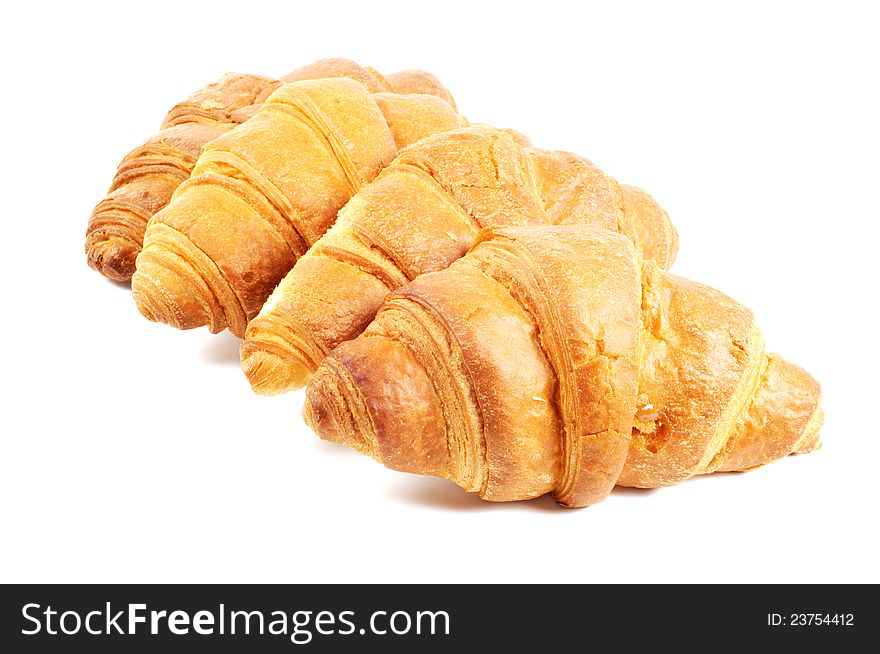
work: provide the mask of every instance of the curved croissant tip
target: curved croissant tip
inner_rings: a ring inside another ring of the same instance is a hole
[[[793,454],[806,454],[820,449],[822,445],[820,431],[824,421],[824,410],[822,405],[821,394],[815,410],[804,430]]]
[[[245,340],[241,347],[241,366],[254,392],[260,395],[275,395],[302,388],[308,381],[311,371],[292,354],[284,355],[267,349],[265,344]]]
[[[337,422],[335,415],[344,415],[348,410],[344,395],[338,392],[333,392],[335,385],[332,376],[325,367],[320,367],[307,386],[305,400],[302,413],[303,418],[306,423],[321,439],[342,444],[349,444],[346,435]]]
[[[168,264],[162,258],[145,249],[137,259],[137,269],[132,278],[132,294],[139,310],[148,320],[168,324],[179,329],[189,329],[207,325],[214,333],[218,332],[226,326],[222,320],[218,320],[211,306],[211,299],[205,296],[205,288],[189,274],[191,270]]]
[[[115,281],[124,282],[130,280],[135,271],[135,262],[141,247],[127,239],[115,237],[117,238],[88,238],[85,248],[89,266],[106,277]]]

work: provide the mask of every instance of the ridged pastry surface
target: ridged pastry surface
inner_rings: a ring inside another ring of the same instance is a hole
[[[94,209],[88,223],[85,248],[89,265],[106,277],[119,281],[129,281],[135,270],[136,258],[141,249],[147,223],[154,214],[167,205],[178,186],[190,176],[202,149],[207,143],[253,116],[272,92],[286,82],[333,78],[352,79],[363,85],[369,92],[386,95],[415,93],[436,96],[436,102],[454,107],[452,96],[434,76],[424,71],[414,70],[401,71],[384,77],[374,70],[347,59],[333,58],[320,60],[291,72],[280,80],[254,75],[230,73],[194,93],[169,111],[158,132],[127,154],[120,164],[107,195]],[[401,143],[421,132],[428,133],[415,119],[401,126]],[[407,121],[405,112],[399,111],[403,124]],[[386,101],[394,112],[394,101]]]
[[[349,445],[396,469],[448,478],[485,499],[499,501],[526,499],[551,492],[563,506],[586,506],[602,500],[615,484],[650,488],[671,485],[698,474],[751,469],[790,454],[815,450],[822,419],[820,387],[805,371],[766,351],[752,312],[720,292],[670,274],[638,256],[632,242],[623,235],[591,226],[507,226],[483,230],[470,253],[443,271],[423,275],[390,294],[362,335],[333,349],[308,384],[304,417],[321,438]]]
[[[464,121],[444,99],[429,95],[382,93],[374,96],[361,82],[345,77],[290,82],[279,87],[247,122],[205,145],[189,179],[176,190],[169,204],[153,217],[147,229],[132,286],[135,301],[146,318],[184,329],[207,326],[214,332],[227,328],[239,337],[281,279],[334,222],[340,208],[383,169],[396,156],[398,143],[460,126]],[[200,302],[190,295],[194,288],[210,288],[214,293]],[[254,376],[275,374],[269,365],[254,366]]]
[[[256,393],[281,393],[302,386],[327,352],[338,344],[357,336],[374,316],[386,294],[422,274],[442,270],[464,255],[482,228],[497,225],[559,224],[591,224],[625,235],[643,256],[666,268],[673,263],[678,237],[666,213],[644,191],[623,186],[585,159],[569,153],[532,148],[523,136],[509,130],[476,125],[430,136],[401,151],[397,158],[370,184],[361,189],[340,212],[336,225],[322,237],[283,279],[255,319],[250,322],[241,351],[242,367]]]

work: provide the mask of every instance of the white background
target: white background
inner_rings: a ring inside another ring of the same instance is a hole
[[[11,4],[2,24],[2,258],[2,451],[0,461],[0,581],[180,582],[517,581],[878,582],[877,531],[880,401],[878,396],[877,271],[880,163],[877,18],[869,2],[687,4],[550,2],[220,3]],[[125,287],[108,282],[87,268],[82,250],[87,217],[108,186],[120,157],[158,127],[168,107],[230,69],[276,76],[323,56],[347,56],[385,72],[417,66],[432,71],[450,88],[470,120],[518,128],[538,146],[571,150],[589,157],[620,180],[646,187],[667,209],[682,235],[676,272],[718,287],[756,310],[770,347],[807,368],[824,384],[826,416],[823,450],[742,475],[718,475],[651,492],[619,490],[602,504],[579,512],[559,509],[549,499],[506,505],[484,503],[448,482],[391,472],[362,456],[319,441],[300,421],[302,393],[268,399],[254,396],[238,367],[237,341],[228,334],[184,333],[141,319]]]

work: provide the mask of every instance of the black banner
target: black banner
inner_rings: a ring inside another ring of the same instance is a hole
[[[393,651],[449,651],[491,642],[494,651],[543,651],[549,646],[573,646],[584,651],[603,643],[614,643],[625,651],[635,647],[667,647],[682,651],[710,648],[714,645],[753,647],[762,645],[852,647],[877,631],[878,605],[875,586],[695,586],[399,585],[211,585],[189,586],[149,585],[36,585],[2,587],[0,652],[131,651],[190,652],[205,649],[214,652],[348,651],[365,647]]]

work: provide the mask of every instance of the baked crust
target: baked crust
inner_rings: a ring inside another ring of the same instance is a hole
[[[241,337],[248,321],[256,315],[273,289],[305,251],[333,224],[339,209],[397,155],[397,144],[432,133],[461,126],[465,120],[443,99],[430,95],[382,93],[375,96],[361,83],[347,77],[292,81],[279,87],[247,122],[206,144],[188,180],[179,186],[167,207],[155,214],[147,227],[132,286],[135,301],[145,317],[183,329],[207,325],[214,333],[226,328]]]
[[[369,67],[363,67],[350,60],[337,58],[320,60],[291,72],[280,80],[254,75],[231,73],[197,91],[169,111],[158,132],[127,154],[120,164],[107,195],[94,209],[88,223],[85,248],[89,265],[106,277],[119,281],[127,281],[133,276],[137,256],[141,249],[147,223],[154,214],[167,205],[178,186],[190,176],[204,145],[253,116],[270,94],[285,82],[341,77],[356,80],[373,93],[409,94],[414,93],[434,95],[454,106],[451,95],[434,76],[423,71],[402,71],[384,77]]]
[[[304,417],[321,438],[349,445],[396,469],[448,478],[485,499],[500,501],[526,499],[550,492],[564,506],[586,506],[604,499],[615,484],[650,488],[674,484],[698,474],[751,469],[790,454],[815,450],[822,418],[820,386],[803,370],[766,352],[752,312],[720,292],[672,275],[639,257],[628,238],[592,225],[498,227],[482,231],[470,253],[443,271],[425,274],[390,294],[364,334],[333,349],[308,383]],[[438,465],[437,457],[446,452],[445,466]]]
[[[496,225],[552,224],[591,224],[626,235],[643,257],[668,267],[674,259],[679,239],[666,213],[643,191],[621,185],[587,160],[570,153],[532,148],[525,137],[512,131],[477,125],[434,135],[406,148],[374,181],[359,191],[340,212],[336,225],[316,243],[279,284],[256,318],[249,323],[241,351],[243,369],[256,393],[276,394],[303,386],[326,353],[335,346],[358,335],[374,316],[387,293],[422,274],[444,269],[465,254],[481,228]]]

